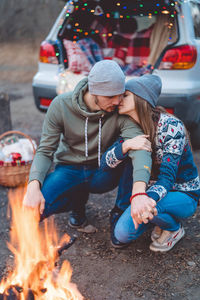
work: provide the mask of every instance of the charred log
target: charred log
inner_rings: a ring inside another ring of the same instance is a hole
[[[22,287],[18,285],[14,285],[13,288],[16,289],[16,290],[18,293],[22,293],[23,292],[23,288]]]
[[[2,299],[1,297],[0,299],[5,300],[20,300],[20,292],[18,292],[15,286],[9,286],[4,292],[2,295]]]
[[[35,300],[35,297],[33,292],[30,288],[28,291],[28,293],[26,299],[27,300]]]
[[[59,247],[57,251],[58,255],[58,256],[62,256],[61,255],[64,250],[66,250],[72,246],[76,239],[76,237],[71,237],[69,242],[67,243],[65,243]]]

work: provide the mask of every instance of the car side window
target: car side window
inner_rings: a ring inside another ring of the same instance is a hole
[[[190,2],[191,7],[191,11],[193,20],[195,35],[196,38],[200,38],[200,3]]]

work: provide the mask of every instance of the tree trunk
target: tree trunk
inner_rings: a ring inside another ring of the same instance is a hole
[[[8,95],[4,93],[0,93],[0,134],[4,133],[4,132],[12,129],[11,117],[10,110],[10,100]]]

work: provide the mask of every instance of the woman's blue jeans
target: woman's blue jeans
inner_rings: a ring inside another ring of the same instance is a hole
[[[119,185],[116,203],[123,210],[127,208],[130,196],[130,188],[126,188],[125,180],[127,172],[126,171],[126,164],[122,163],[117,168],[104,171],[94,166],[80,165],[57,165],[54,171],[47,176],[42,187],[42,192],[45,199],[45,207],[43,215],[41,216],[41,220],[53,214],[74,210],[80,213],[84,212],[86,203],[88,199],[89,193],[95,193],[99,194],[107,192],[114,189]]]
[[[187,218],[193,215],[196,210],[197,206],[197,201],[196,201],[185,193],[176,191],[173,191],[168,193],[165,197],[158,202],[156,206],[158,213],[149,223],[145,224],[144,223],[140,224],[137,230],[135,229],[133,221],[131,215],[131,206],[128,207],[119,219],[115,227],[115,231],[114,232],[115,236],[120,242],[124,243],[128,243],[136,239],[144,232],[153,224],[159,226],[162,230],[175,231],[180,228],[180,223],[181,219]]]

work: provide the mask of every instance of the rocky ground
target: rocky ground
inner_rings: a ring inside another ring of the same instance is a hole
[[[97,228],[97,232],[90,234],[83,233],[70,229],[67,223],[68,214],[61,214],[55,218],[58,229],[61,234],[66,232],[71,235],[77,235],[77,240],[73,246],[63,254],[62,259],[68,259],[72,265],[73,271],[72,281],[76,283],[79,289],[86,299],[95,300],[129,300],[144,299],[153,300],[176,299],[199,300],[200,296],[200,235],[199,231],[200,225],[200,210],[198,209],[196,214],[185,222],[186,236],[167,254],[157,254],[149,251],[150,237],[150,231],[145,234],[125,250],[115,250],[110,246],[109,223],[109,209],[114,205],[116,190],[102,195],[91,195],[87,207],[88,222]],[[20,43],[11,45],[1,44],[1,52],[4,58],[0,59],[0,90],[9,93],[11,101],[11,113],[13,129],[20,130],[28,134],[38,142],[40,137],[44,114],[39,112],[34,105],[31,86],[31,79],[37,68],[38,43],[34,46]],[[9,221],[6,217],[8,188],[0,187],[0,273],[1,277],[6,274],[6,265],[12,266],[13,257],[6,245],[9,238]],[[200,171],[200,151],[194,151],[195,160]]]

